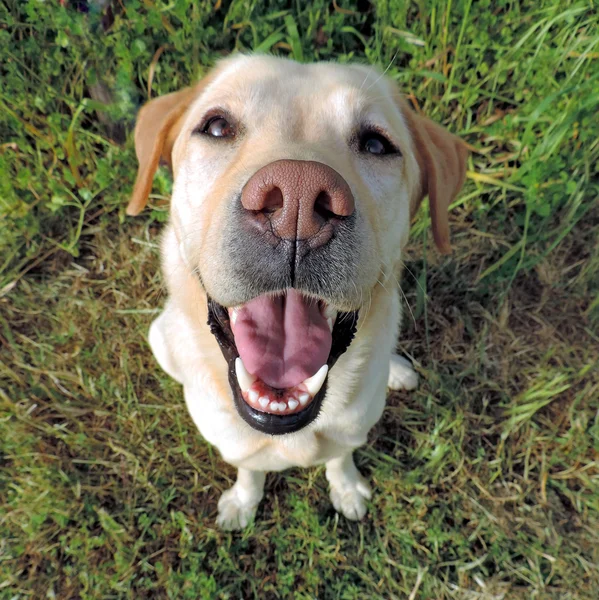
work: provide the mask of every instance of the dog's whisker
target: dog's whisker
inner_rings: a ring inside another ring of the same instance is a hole
[[[366,90],[366,92],[376,85],[386,74],[392,65],[398,55],[399,49],[394,55],[385,70],[379,76]]]
[[[402,265],[408,272],[413,278],[416,284],[420,289],[422,293],[426,295],[426,291],[422,286],[419,280],[403,260],[400,261]]]
[[[396,285],[399,290],[410,313],[414,325],[417,325],[416,320],[411,306],[407,297],[395,272],[390,271],[390,275],[394,280]],[[405,265],[402,259],[401,263]]]

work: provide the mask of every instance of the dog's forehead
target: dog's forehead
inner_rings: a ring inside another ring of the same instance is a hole
[[[274,57],[241,56],[224,61],[217,67],[213,79],[203,92],[200,99],[200,105],[218,104],[240,109],[245,113],[254,113],[261,116],[283,116],[306,112],[311,113],[324,112],[333,117],[343,120],[350,120],[360,113],[374,110],[389,99],[388,88],[380,73],[371,67],[325,63],[303,64]]]

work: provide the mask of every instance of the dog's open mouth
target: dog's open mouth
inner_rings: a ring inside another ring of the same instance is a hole
[[[262,295],[241,306],[228,309],[208,299],[209,318],[208,323],[229,365],[229,380],[237,410],[245,421],[257,430],[270,434],[282,434],[297,431],[312,422],[318,414],[325,394],[329,371],[351,343],[355,332],[358,311],[338,313],[322,301],[307,297],[294,289],[288,289],[285,293],[276,295]]]

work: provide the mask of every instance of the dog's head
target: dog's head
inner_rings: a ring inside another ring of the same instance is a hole
[[[315,418],[325,392],[327,372],[351,342],[358,313],[377,285],[384,285],[398,268],[402,248],[407,243],[410,219],[424,196],[429,195],[434,239],[441,252],[449,251],[448,206],[461,187],[465,173],[466,148],[459,139],[409,109],[392,82],[371,68],[323,63],[306,65],[266,56],[239,56],[223,61],[197,85],[151,101],[140,112],[135,133],[139,170],[128,212],[134,216],[144,208],[160,161],[172,167],[174,182],[171,218],[185,264],[198,278],[208,297],[212,329],[230,366],[230,381],[238,411],[251,426],[271,434],[298,430]]]

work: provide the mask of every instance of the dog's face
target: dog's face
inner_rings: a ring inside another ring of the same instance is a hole
[[[316,416],[325,393],[327,372],[351,342],[358,314],[378,285],[391,285],[408,235],[410,218],[425,193],[430,195],[435,240],[442,250],[448,250],[447,207],[461,186],[465,167],[465,149],[458,139],[407,109],[389,80],[368,67],[325,64],[304,65],[271,57],[238,57],[224,61],[198,85],[153,101],[142,109],[136,129],[136,149],[141,165],[129,212],[134,215],[144,206],[159,159],[171,165],[175,179],[171,215],[184,263],[196,274],[209,299],[213,331],[230,365],[231,383],[238,411],[253,427],[271,433],[286,433],[307,425]]]

